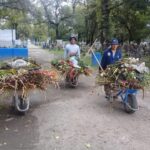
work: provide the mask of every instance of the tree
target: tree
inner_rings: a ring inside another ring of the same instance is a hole
[[[34,24],[32,27],[32,31],[31,29],[32,33],[32,36],[31,34],[32,38],[33,39],[36,41],[46,41],[48,36],[47,33],[47,29],[48,31],[47,26],[46,24]]]
[[[94,0],[87,0],[84,6],[84,11],[83,11],[85,15],[84,14],[85,18],[85,24],[84,22],[85,26],[85,27],[86,32],[85,30],[86,35],[85,33],[86,43],[88,44],[92,44],[94,40],[94,39],[97,35],[97,26],[98,28],[96,13],[96,1]]]
[[[52,27],[56,28],[55,29],[56,35],[56,39],[59,39],[60,38],[60,34],[59,27],[61,23],[68,19],[72,16],[71,11],[70,11],[68,6],[65,6],[61,4],[65,1],[59,0],[40,0],[41,3],[44,9],[45,19],[45,20],[48,24],[49,28]]]
[[[102,0],[101,3],[100,7],[101,5],[101,15],[102,19],[101,17],[100,29],[101,43],[104,43],[104,41],[109,39],[110,23],[109,25],[110,21],[110,12],[109,8],[110,4],[110,0]]]
[[[148,2],[144,0],[136,0],[126,1],[128,0],[124,1],[123,5],[120,6],[112,11],[112,20],[115,26],[116,33],[116,37],[117,36],[123,40],[126,40],[139,42],[141,41],[141,39],[145,38],[149,35],[150,31],[150,29],[145,26],[149,23],[150,16],[149,18],[150,12],[148,5],[149,7],[149,2]],[[123,31],[122,33],[117,31]]]
[[[15,29],[16,31],[17,38],[20,38],[21,34],[23,37],[27,37],[25,38],[29,37],[30,33],[30,21],[26,13],[21,11],[16,10],[12,9],[14,10],[11,10],[7,8],[4,10],[5,9],[1,10],[0,11],[0,18],[2,21],[2,27],[5,28]]]
[[[84,0],[71,0],[72,8],[72,12],[74,16],[76,13],[76,9],[79,3],[80,5],[80,6],[86,3],[85,2]]]
[[[84,11],[85,7],[83,5],[79,5],[76,9],[75,18],[74,17],[75,21],[75,24],[74,22],[73,28],[75,33],[78,33],[78,39],[80,40],[84,40],[84,41],[87,39],[86,36],[87,31],[86,33],[85,22],[85,9]]]
[[[21,10],[28,10],[29,11],[31,7],[30,8],[31,4],[30,0],[2,0],[0,3],[0,8],[7,8]]]

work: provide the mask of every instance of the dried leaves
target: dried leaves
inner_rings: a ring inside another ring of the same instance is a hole
[[[79,60],[78,62],[78,66],[79,64],[80,68],[75,68],[72,63],[71,61],[67,60],[53,60],[51,63],[51,65],[63,74],[66,74],[72,71],[73,70],[78,74],[83,74],[87,76],[90,76],[92,73],[92,71],[83,61]]]
[[[109,65],[105,71],[100,73],[97,77],[96,80],[97,84],[101,85],[108,84],[118,84],[118,86],[129,88],[138,89],[144,89],[142,88],[146,86],[145,82],[146,83],[150,83],[150,75],[146,72],[144,72],[145,68],[141,68],[140,69],[141,71],[142,69],[142,73],[138,71],[139,67],[139,66],[141,67],[141,63],[143,65],[143,63],[138,62],[140,61],[135,59],[134,60],[133,62],[131,58],[129,59],[125,59],[121,61],[114,63],[116,64]],[[145,67],[144,65],[143,67]]]
[[[58,72],[55,70],[33,70],[31,71],[23,69],[12,69],[8,70],[0,70],[0,94],[4,93],[6,90],[10,90],[21,91],[22,93],[22,95],[26,95],[28,90],[30,90],[36,88],[40,89],[45,90],[46,88],[49,84],[54,84],[57,88],[58,86],[59,75]]]

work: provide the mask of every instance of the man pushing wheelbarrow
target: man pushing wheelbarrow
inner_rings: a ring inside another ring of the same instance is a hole
[[[149,71],[149,69],[145,66],[145,62],[141,62],[139,59],[133,58],[122,58],[122,53],[120,49],[118,47],[118,41],[117,39],[113,39],[111,43],[111,47],[106,50],[103,55],[101,63],[99,63],[100,71],[98,76],[97,77],[97,83],[100,85],[104,85],[105,95],[106,93],[106,98],[111,102],[115,99],[119,97],[120,97],[124,105],[125,111],[129,113],[132,113],[138,110],[138,105],[136,97],[138,90],[143,90],[143,94],[144,92],[144,88],[145,86],[149,86],[147,78],[148,77],[150,76]]]
[[[118,40],[117,39],[113,39],[111,42],[111,47],[107,48],[104,53],[101,61],[101,66],[104,71],[106,69],[108,65],[113,64],[117,61],[121,60],[122,58],[122,53],[120,49],[118,48],[119,44]],[[110,91],[111,89],[109,84],[105,84],[104,87],[105,92],[107,100],[108,99],[110,99]],[[100,69],[101,71],[101,68]]]

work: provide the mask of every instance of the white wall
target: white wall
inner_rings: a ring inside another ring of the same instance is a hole
[[[0,28],[0,41],[12,41],[12,37],[14,41],[15,39],[16,41],[16,34],[15,30],[7,29],[1,30]]]
[[[16,39],[16,31],[15,30],[7,29],[1,30],[0,28],[0,47],[10,47],[14,44],[12,44],[12,40],[15,41]]]

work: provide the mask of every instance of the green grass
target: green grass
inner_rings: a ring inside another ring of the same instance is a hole
[[[52,49],[54,50],[49,50],[50,53],[56,55],[62,55],[63,57],[64,53],[64,50],[62,49],[58,50],[60,49]]]
[[[81,56],[81,58],[84,62],[86,64],[91,67],[95,70],[99,69],[98,68],[98,66],[93,66],[91,60],[91,55],[87,55],[89,56]]]
[[[91,66],[91,56],[81,56],[81,58],[84,62],[86,64],[90,66]]]
[[[146,66],[150,68],[150,56],[146,56],[142,58],[142,62],[143,60],[146,64]]]

